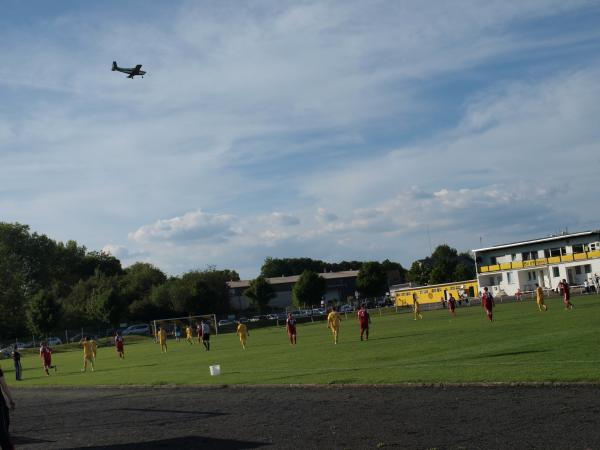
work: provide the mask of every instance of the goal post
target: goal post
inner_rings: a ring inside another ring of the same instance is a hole
[[[185,338],[185,327],[190,326],[195,334],[196,326],[202,321],[208,321],[215,334],[218,334],[218,327],[215,313],[205,315],[192,315],[179,317],[156,319],[152,321],[152,329],[154,337],[156,338],[159,327],[165,327],[168,336],[173,337],[175,334],[175,330],[178,329],[180,336]]]

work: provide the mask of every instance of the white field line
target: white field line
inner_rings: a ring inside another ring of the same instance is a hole
[[[445,367],[463,367],[467,366],[472,367],[490,366],[490,367],[499,365],[508,366],[531,366],[531,361],[514,362],[494,362],[494,364],[478,363],[450,363],[446,362],[432,363],[412,363],[404,364],[400,363],[385,365],[358,366],[346,367],[326,367],[314,368],[306,367],[297,370],[297,374],[327,372],[335,372],[365,370],[392,368],[407,368],[438,367],[442,365]],[[600,365],[600,360],[563,360],[565,361],[542,362],[536,362],[535,365],[550,366],[552,367],[564,364],[579,364]],[[247,370],[241,370],[236,367],[228,367],[237,373],[279,373],[288,372],[294,369],[276,368],[266,368],[264,369],[254,368]],[[221,373],[225,375],[226,371]]]

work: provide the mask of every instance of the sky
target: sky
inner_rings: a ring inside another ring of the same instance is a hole
[[[4,0],[0,22],[0,221],[29,224],[32,230],[60,241],[75,240],[89,250],[110,252],[126,266],[138,261],[150,262],[171,275],[212,267],[237,270],[242,278],[256,278],[266,257],[308,257],[326,261],[391,259],[408,267],[443,242],[461,251],[544,236],[564,230],[577,231],[600,228],[600,1],[554,0],[424,2],[420,1],[290,1],[278,0],[230,1],[36,1]],[[142,64],[147,76],[131,80],[110,70],[113,59],[123,68]]]

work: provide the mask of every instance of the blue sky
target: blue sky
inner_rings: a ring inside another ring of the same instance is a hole
[[[25,223],[57,240],[75,239],[89,249],[110,251],[127,265],[138,260],[152,262],[172,275],[212,265],[234,269],[247,279],[256,276],[265,257],[311,257],[328,261],[390,259],[407,265],[429,253],[429,234],[433,246],[444,242],[461,250],[546,235],[567,227],[572,231],[599,227],[600,165],[600,3],[591,1],[456,1],[452,3],[408,1],[226,1],[152,2],[6,1],[0,22],[0,220]],[[113,59],[123,66],[143,64],[148,76],[132,80],[109,70]]]

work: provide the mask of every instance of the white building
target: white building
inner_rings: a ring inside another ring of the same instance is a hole
[[[473,250],[477,268],[477,277],[480,289],[486,286],[496,293],[504,292],[508,295],[514,295],[519,288],[522,292],[534,290],[536,283],[547,289],[556,289],[560,280],[565,279],[572,285],[582,285],[585,280],[591,280],[593,275],[600,274],[600,230],[558,235],[538,239],[484,248]]]

